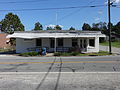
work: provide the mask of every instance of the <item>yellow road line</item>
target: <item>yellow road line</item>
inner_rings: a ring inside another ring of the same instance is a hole
[[[64,63],[120,63],[120,61],[63,61],[65,62],[61,62]],[[0,62],[0,64],[36,64],[49,63],[54,63],[52,62]],[[53,62],[56,63],[62,63],[60,62]]]

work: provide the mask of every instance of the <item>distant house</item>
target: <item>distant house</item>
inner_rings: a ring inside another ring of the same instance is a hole
[[[115,33],[111,33],[111,37],[112,35],[111,39],[116,41],[120,41],[120,34]]]
[[[46,47],[48,52],[68,52],[74,49],[75,48],[76,48],[82,52],[88,53],[91,52],[99,52],[99,38],[101,37],[105,37],[105,35],[100,32],[96,31],[87,31],[73,30],[75,31],[69,30],[42,30],[40,31],[31,31],[17,32],[13,33],[15,34],[9,35],[8,34],[7,38],[16,38],[16,52],[19,53],[35,51],[41,51],[41,48],[45,47],[45,49]]]
[[[9,43],[10,39],[5,37],[9,34],[7,34],[0,32],[0,48],[4,48],[4,49],[9,47],[10,46]]]
[[[111,35],[111,41],[120,41],[120,34],[118,34],[114,32],[112,32]],[[109,36],[106,36],[106,40],[109,41]]]

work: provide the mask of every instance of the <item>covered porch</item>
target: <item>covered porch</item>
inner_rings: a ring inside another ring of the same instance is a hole
[[[82,37],[84,38],[43,38],[27,39],[17,38],[16,42],[17,46],[16,47],[16,51],[20,51],[16,53],[24,52],[28,52],[37,51],[37,52],[42,51],[42,48],[46,48],[47,50],[47,52],[71,52],[76,50],[80,52],[98,52],[99,50],[99,38],[92,37],[90,38],[86,38]]]
[[[13,33],[15,34],[9,35],[7,36],[10,38],[16,38],[16,51],[17,53],[21,53],[28,52],[37,51],[37,52],[42,50],[42,48],[46,48],[47,50],[47,52],[71,52],[76,50],[84,53],[95,52],[99,52],[99,38],[101,37],[105,37],[105,35],[100,32],[96,31],[84,31],[76,30],[72,31],[66,30],[44,30],[42,31],[33,31],[17,32]]]

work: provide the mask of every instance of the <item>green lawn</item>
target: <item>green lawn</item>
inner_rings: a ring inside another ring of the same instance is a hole
[[[120,42],[111,42],[112,47],[120,48]],[[100,43],[100,45],[107,46],[110,44],[107,42],[102,42],[104,43]]]
[[[97,53],[82,53],[76,52],[66,53],[68,52],[62,53],[58,52],[54,53],[54,56],[99,56],[112,55],[105,51],[101,51]]]

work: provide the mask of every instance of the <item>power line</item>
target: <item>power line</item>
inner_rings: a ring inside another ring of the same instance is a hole
[[[59,21],[63,20],[63,19],[72,15],[75,14],[81,10],[82,9],[78,9],[78,10],[72,12],[66,15],[59,19]],[[87,4],[88,5],[96,1],[97,0],[93,0],[91,1]]]
[[[59,19],[58,18],[58,22],[59,22],[69,17],[69,16],[73,16],[71,15],[75,14],[83,9],[84,8],[79,8],[79,9],[72,12],[66,15]],[[93,0],[89,2],[86,6],[96,1],[97,0]],[[53,23],[53,21],[52,21],[48,23],[49,24]],[[95,5],[91,6],[94,7],[94,6]],[[103,5],[106,6],[108,5]],[[47,25],[48,24],[46,24],[46,25]]]
[[[110,5],[113,7],[120,8],[120,5]]]
[[[16,1],[4,2],[0,2],[0,4],[10,4],[23,3],[27,3],[38,2],[45,1],[49,1],[47,0],[31,0],[27,1],[28,0],[24,1]]]
[[[5,1],[0,2],[0,4],[18,4],[31,3],[41,2],[50,1],[48,0],[26,0],[24,1],[13,1],[3,2]],[[68,3],[66,4],[71,3],[77,3],[79,1],[70,1],[72,2],[67,2]],[[65,3],[67,1],[63,2],[61,3]],[[57,2],[57,1],[56,0],[56,2]]]
[[[1,11],[39,11],[44,10],[42,11],[47,10],[60,10],[71,9],[84,8],[89,8],[102,7],[107,6],[105,5],[93,5],[89,6],[79,6],[67,7],[53,8],[45,8],[31,9],[16,9],[6,10],[8,9],[0,10]]]

